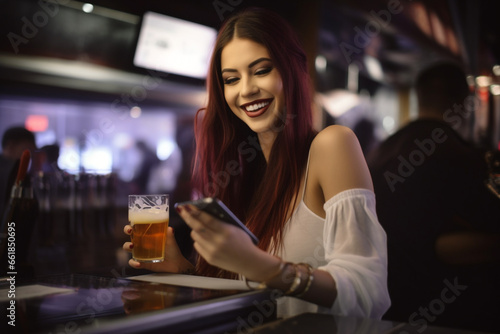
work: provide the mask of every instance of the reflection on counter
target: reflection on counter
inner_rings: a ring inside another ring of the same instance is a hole
[[[276,299],[272,292],[267,290],[227,289],[217,289],[227,280],[221,279],[218,284],[216,278],[197,277],[198,285],[206,288],[183,286],[175,284],[187,278],[196,279],[185,275],[160,275],[155,279],[159,282],[143,282],[140,275],[133,280],[121,278],[111,278],[83,275],[58,275],[34,280],[30,282],[17,285],[16,308],[16,330],[20,332],[39,333],[144,333],[237,334],[241,333],[268,334],[338,333],[347,334],[417,333],[440,334],[471,334],[480,332],[435,327],[430,324],[423,326],[421,322],[403,323],[373,319],[336,316],[330,314],[306,313],[284,319],[276,318]],[[0,296],[6,296],[9,283],[4,281],[0,283]],[[8,299],[0,297],[0,307],[4,309],[9,303]],[[6,321],[1,321],[0,331],[9,330]]]
[[[31,283],[18,284],[17,289],[48,290],[51,294],[19,295],[15,298],[16,308],[16,330],[29,333],[80,332],[91,333],[98,332],[107,333],[111,332],[128,333],[157,329],[170,333],[188,333],[228,323],[227,328],[237,328],[235,322],[238,316],[246,317],[247,313],[256,309],[254,304],[270,298],[265,291],[220,290],[196,288],[129,280],[120,278],[110,278],[82,275],[59,275],[37,279]],[[8,282],[0,282],[0,294],[7,295]],[[0,307],[5,310],[10,300],[0,299]],[[6,328],[6,321],[1,321],[0,330]],[[275,320],[274,314],[268,320]]]
[[[125,288],[122,294],[122,299],[124,306],[125,314],[136,314],[149,311],[162,309],[173,306],[174,304],[177,288],[173,286],[164,286],[152,284],[145,287],[141,290],[133,287]]]

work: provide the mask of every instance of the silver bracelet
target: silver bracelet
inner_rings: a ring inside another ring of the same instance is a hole
[[[295,270],[295,276],[293,280],[292,284],[289,289],[289,290],[285,292],[285,295],[292,295],[300,285],[302,280],[301,273],[298,269],[296,264],[293,264],[293,266]]]
[[[308,279],[305,287],[304,290],[297,294],[296,297],[300,298],[301,297],[308,291],[309,291],[310,288],[314,279],[313,274],[314,270],[311,265],[310,265],[306,263],[301,263],[298,265],[301,265],[306,266],[306,267],[308,271]]]

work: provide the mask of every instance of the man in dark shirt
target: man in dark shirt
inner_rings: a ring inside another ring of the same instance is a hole
[[[385,140],[367,159],[372,175],[377,201],[378,217],[388,236],[388,282],[392,305],[383,318],[407,322],[419,330],[424,330],[426,326],[437,325],[475,329],[498,329],[497,318],[500,313],[500,249],[500,200],[484,185],[488,175],[483,152],[469,145],[458,133],[465,129],[474,107],[474,100],[468,93],[465,75],[456,65],[439,64],[424,71],[418,76],[415,86],[419,105],[419,115],[417,120],[411,122]]]

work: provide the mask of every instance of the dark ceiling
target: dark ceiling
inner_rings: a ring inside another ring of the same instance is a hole
[[[360,71],[367,77],[371,76],[364,64],[367,55],[379,61],[385,77],[379,80],[381,84],[408,85],[416,70],[432,61],[446,59],[462,62],[471,74],[490,74],[492,65],[500,63],[500,41],[497,16],[500,12],[500,1],[494,0],[435,1],[397,0],[316,0],[312,1],[216,0],[197,1],[193,0],[173,1],[144,0],[139,1],[93,0],[94,5],[135,15],[139,19],[148,10],[192,21],[217,28],[221,25],[222,20],[235,11],[251,6],[267,7],[283,15],[298,29],[310,52],[322,55],[341,71],[345,71],[350,62],[360,64]],[[131,62],[138,31],[138,24],[105,21],[101,18],[69,11],[62,15],[51,17],[49,24],[29,43],[19,45],[19,55],[40,55],[59,58],[82,60],[130,71],[136,71]],[[40,1],[31,0],[0,0],[0,26],[3,37],[10,32],[19,32],[23,23],[23,17],[32,18],[40,9]],[[454,31],[458,46],[458,53],[437,42],[434,33],[427,35],[414,22],[416,4],[427,9],[426,15],[436,13],[444,26]],[[390,17],[390,25],[385,26],[365,45],[356,45],[356,34],[375,21],[373,14],[392,8],[405,8],[401,15],[395,14]],[[0,52],[12,53],[12,43],[6,38],[1,38]],[[73,1],[60,1],[66,3]]]
[[[253,0],[215,0],[197,1],[193,0],[173,1],[157,1],[153,0],[137,1],[95,0],[95,4],[139,15],[148,10],[175,16],[218,28],[221,23],[221,18],[225,18],[233,12],[246,7],[257,6],[266,7],[278,12],[290,20],[296,25],[307,23],[300,20],[312,20],[310,15],[302,19],[303,10],[310,7],[316,8],[319,29],[332,30],[340,26],[345,30],[337,30],[337,39],[352,32],[346,30],[353,29],[356,24],[360,26],[371,18],[370,13],[388,9],[391,3],[403,8],[413,3],[419,2],[439,15],[445,25],[449,25],[455,32],[460,43],[464,43],[467,54],[466,59],[477,64],[467,64],[473,72],[482,72],[484,65],[480,62],[495,63],[500,63],[500,31],[498,23],[500,12],[500,0],[423,0],[419,1],[407,0],[325,0],[303,1],[277,0],[273,1]],[[425,36],[411,25],[406,12],[404,16],[394,15],[391,23],[394,29],[386,33],[387,47],[388,51],[407,53],[417,50],[436,52],[446,55],[447,50]],[[408,64],[415,61],[415,57],[408,57]]]

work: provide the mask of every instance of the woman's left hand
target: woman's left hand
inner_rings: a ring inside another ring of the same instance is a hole
[[[192,229],[191,236],[194,242],[194,247],[200,256],[201,256],[210,264],[226,270],[238,273],[248,277],[254,275],[259,256],[262,251],[253,244],[250,238],[242,229],[222,221],[209,214],[202,211],[191,205],[184,205],[178,207],[179,214]]]

